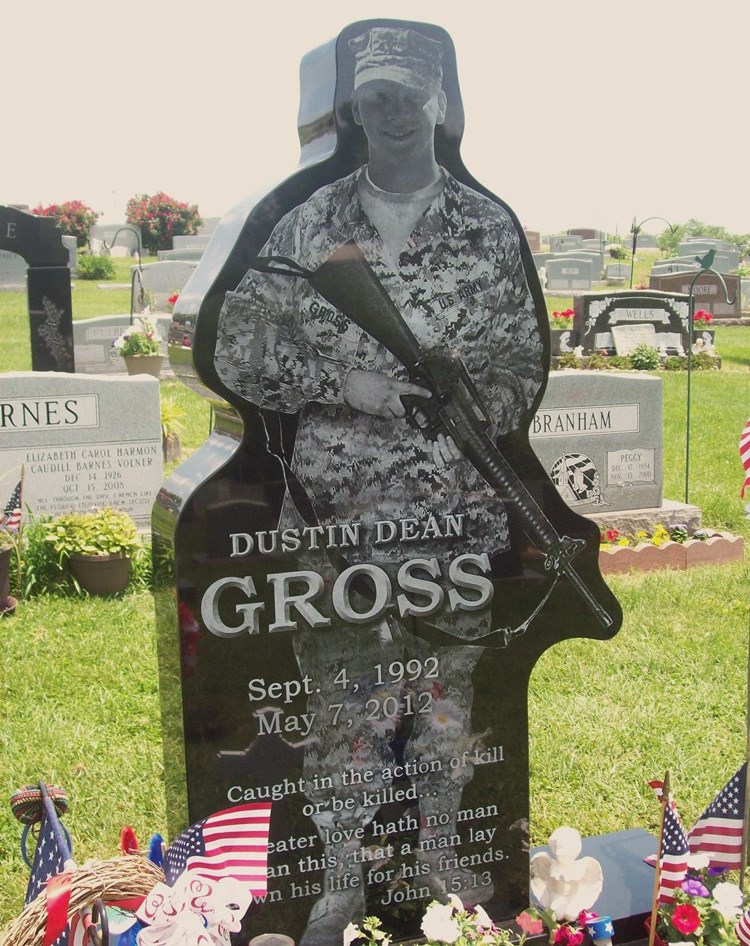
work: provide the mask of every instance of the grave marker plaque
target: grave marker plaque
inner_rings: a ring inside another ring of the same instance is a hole
[[[215,265],[223,228],[217,229],[210,250],[217,275],[199,306],[192,351],[197,377],[238,411],[220,408],[212,438],[165,484],[154,512],[155,549],[174,553],[175,579],[158,598],[167,782],[173,812],[179,803],[183,738],[189,820],[237,803],[272,799],[269,895],[247,917],[245,935],[280,931],[304,946],[332,946],[348,924],[376,912],[397,941],[415,937],[427,902],[455,893],[501,920],[528,902],[528,676],[542,651],[570,636],[612,637],[620,625],[621,611],[598,573],[598,530],[566,506],[528,444],[528,428],[544,392],[550,354],[546,310],[530,252],[513,211],[469,175],[458,154],[464,122],[452,43],[443,29],[427,24],[374,20],[354,24],[302,62],[301,168],[253,207],[223,266]]]
[[[719,277],[712,273],[704,273],[696,282],[693,288],[695,302],[693,307],[696,311],[700,308],[710,312],[716,318],[741,316],[741,296],[740,277],[736,275],[727,275],[723,277],[729,296],[729,302],[725,301],[724,288]],[[667,293],[678,294],[688,294],[696,272],[684,272],[650,277],[650,287]]]

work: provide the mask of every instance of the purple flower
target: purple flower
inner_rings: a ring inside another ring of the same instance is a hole
[[[718,876],[723,874],[727,872],[729,868],[728,867],[719,865],[720,866],[715,866],[709,867],[707,872],[709,876]]]
[[[691,897],[707,897],[710,895],[709,891],[703,883],[699,879],[690,877],[682,882],[681,889]]]

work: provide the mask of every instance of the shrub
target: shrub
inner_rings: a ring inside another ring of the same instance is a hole
[[[79,278],[86,280],[96,280],[101,279],[108,280],[114,278],[116,272],[114,262],[110,257],[94,255],[80,255],[78,259],[77,266]]]
[[[657,349],[645,343],[641,343],[632,350],[630,356],[632,367],[638,370],[655,370],[659,368],[660,362],[660,356]]]
[[[55,217],[64,234],[74,236],[79,247],[85,246],[88,242],[90,228],[99,220],[100,214],[79,200],[75,200],[57,204],[52,204],[44,207],[40,204],[31,211],[35,215],[50,216]]]
[[[202,223],[197,205],[190,205],[184,202],[180,202],[163,192],[150,196],[145,194],[137,195],[129,199],[126,206],[126,222],[140,227],[144,246],[153,255],[159,250],[170,249],[173,236],[195,234]]]
[[[611,258],[618,260],[623,260],[629,258],[630,254],[627,248],[621,244],[612,244],[606,247]]]
[[[592,370],[608,370],[612,367],[611,360],[608,356],[597,353],[593,353],[584,359],[584,368]]]
[[[629,370],[633,368],[632,358],[628,355],[614,355],[609,357],[610,367],[623,370]]]
[[[557,360],[556,367],[559,369],[579,369],[582,367],[582,363],[573,352],[567,352],[560,355]]]

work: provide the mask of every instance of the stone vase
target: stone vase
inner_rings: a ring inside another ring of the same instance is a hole
[[[163,356],[160,354],[156,355],[141,355],[125,356],[124,360],[129,375],[146,374],[158,378],[160,377]]]
[[[82,589],[93,595],[102,596],[114,595],[123,591],[127,586],[130,575],[130,558],[122,553],[110,555],[85,555],[75,554],[70,556],[68,568]]]

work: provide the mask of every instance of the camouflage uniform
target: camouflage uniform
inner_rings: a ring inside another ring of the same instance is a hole
[[[394,577],[400,560],[432,556],[444,561],[466,552],[490,553],[508,548],[508,526],[503,504],[466,460],[438,468],[429,443],[402,418],[380,418],[348,407],[342,393],[347,374],[353,367],[407,381],[407,372],[384,347],[321,298],[305,280],[250,271],[227,297],[220,318],[215,361],[218,374],[227,387],[258,406],[284,412],[300,412],[292,465],[322,524],[361,521],[362,544],[343,550],[348,563],[376,562]],[[319,268],[340,245],[354,239],[423,349],[460,355],[486,404],[496,435],[516,428],[530,408],[543,378],[542,349],[535,312],[521,263],[517,233],[510,216],[496,204],[444,173],[444,188],[422,216],[395,261],[363,209],[357,190],[362,169],[321,189],[279,221],[261,255],[288,257],[309,271]],[[309,698],[307,710],[316,714],[317,738],[309,741],[304,766],[306,775],[324,772],[333,776],[336,798],[355,797],[355,807],[312,816],[319,830],[368,824],[376,812],[362,805],[362,786],[343,786],[339,773],[357,765],[377,773],[368,790],[381,788],[380,767],[392,760],[391,748],[399,719],[367,717],[364,704],[372,695],[372,668],[377,663],[430,654],[426,643],[390,618],[371,628],[336,626],[327,631],[299,628],[293,642],[301,670],[325,685],[345,668],[359,689],[342,690],[320,684]],[[430,622],[456,636],[456,647],[437,647],[441,679],[416,681],[409,689],[412,701],[430,697],[430,715],[416,715],[402,759],[443,758],[444,772],[413,779],[419,786],[422,841],[429,833],[453,833],[461,794],[474,772],[470,763],[447,776],[449,761],[471,745],[472,672],[482,648],[470,645],[489,630],[489,608],[484,612],[432,615]],[[381,519],[423,518],[463,515],[463,535],[373,546],[371,523]],[[314,907],[302,946],[316,946],[326,938],[311,931],[326,918],[357,919],[365,908],[363,887],[356,891],[323,896]],[[329,873],[360,871],[347,851],[325,850],[338,864]],[[305,526],[287,495],[279,527]],[[375,696],[404,701],[408,687],[403,683],[379,689]],[[427,832],[423,819],[448,811],[452,816],[449,825]],[[333,724],[330,703],[343,700],[349,728]],[[430,876],[436,896],[445,894],[433,863]],[[320,573],[326,563],[309,553],[302,559]],[[314,792],[308,779],[310,801],[325,801],[331,791]],[[492,895],[487,888],[465,894],[479,900]]]
[[[215,362],[219,376],[229,388],[257,405],[284,412],[301,411],[292,465],[322,524],[358,520],[363,523],[361,547],[346,552],[350,561],[394,561],[404,553],[398,544],[372,547],[369,521],[463,514],[464,538],[443,545],[443,555],[507,549],[508,531],[503,505],[466,460],[438,469],[429,443],[400,418],[385,419],[354,410],[343,402],[342,391],[347,373],[354,367],[408,381],[405,369],[376,341],[317,295],[305,279],[260,274],[250,270],[234,293],[228,293],[220,320]],[[357,185],[362,170],[324,187],[280,221],[261,254],[291,258],[310,271],[317,269],[343,243],[354,239],[424,350],[449,352],[463,359],[495,423],[494,434],[517,428],[542,382],[541,346],[534,309],[521,263],[515,226],[503,208],[446,175],[443,191],[423,215],[395,262],[360,204]],[[441,539],[409,542],[409,557],[441,555]]]

